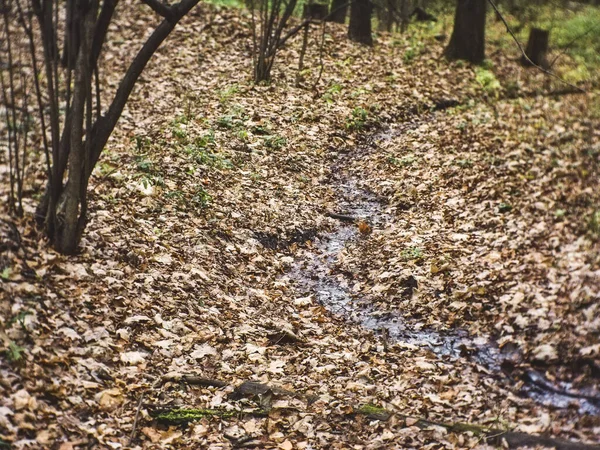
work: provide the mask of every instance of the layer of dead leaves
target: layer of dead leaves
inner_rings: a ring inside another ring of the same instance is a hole
[[[494,383],[494,376],[475,364],[457,365],[414,346],[390,343],[331,315],[310,297],[299,296],[286,274],[297,246],[309,245],[313,235],[338,225],[324,214],[334,204],[335,188],[327,182],[333,156],[360,143],[356,129],[364,131],[378,122],[416,116],[440,100],[486,99],[470,68],[450,65],[439,58],[443,46],[432,39],[412,64],[402,62],[407,42],[383,35],[374,50],[347,43],[343,27],[327,26],[323,77],[314,90],[310,88],[319,71],[318,33],[311,40],[303,88],[292,88],[300,42],[294,41],[277,59],[272,85],[255,87],[250,81],[251,70],[249,17],[240,12],[202,7],[182,23],[149,64],[94,175],[90,190],[91,215],[80,255],[68,259],[51,251],[28,219],[19,224],[37,280],[32,281],[22,274],[17,250],[0,299],[2,340],[13,356],[0,360],[0,437],[20,448],[229,448],[245,440],[266,448],[449,448],[477,446],[479,439],[471,434],[449,434],[437,427],[422,431],[395,421],[371,422],[354,414],[360,405],[370,403],[443,422],[462,420],[593,441],[598,418],[586,417],[575,423],[573,412],[545,408]],[[515,342],[525,354],[597,356],[598,247],[586,233],[585,221],[597,199],[597,133],[585,141],[590,124],[583,96],[555,102],[542,99],[482,105],[424,117],[372,151],[359,152],[352,167],[368,189],[387,197],[398,219],[349,249],[347,265],[365,293],[383,283],[374,299],[381,308],[400,308],[431,326],[467,325],[474,332],[497,332],[504,342]],[[270,417],[207,418],[188,427],[158,427],[149,415],[153,408],[186,407],[238,409],[260,405],[260,399],[234,400],[231,388],[200,388],[176,380],[183,374],[196,374],[237,385],[250,378],[301,393],[303,397],[269,399]],[[153,22],[146,11],[123,4],[105,55],[107,98]],[[413,266],[420,287],[414,299],[400,303],[383,273]],[[422,247],[422,263],[397,258],[408,245]],[[520,80],[539,79],[512,65]],[[404,169],[391,162],[409,156],[412,162]],[[139,405],[135,437],[129,443]],[[500,203],[512,206],[500,215]],[[31,188],[41,189],[41,176]],[[272,338],[283,334],[299,339]]]

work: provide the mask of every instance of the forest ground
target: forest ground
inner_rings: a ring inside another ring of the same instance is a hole
[[[488,48],[490,63],[485,71],[440,58],[444,45],[430,35],[415,49],[413,39],[381,34],[373,50],[349,43],[342,26],[328,24],[323,53],[319,50],[320,32],[312,36],[300,87],[294,87],[300,40],[293,40],[276,60],[272,84],[255,87],[251,82],[251,31],[248,17],[239,11],[203,6],[183,22],[150,62],[96,170],[90,188],[90,219],[79,256],[65,257],[51,251],[29,217],[19,223],[30,266],[39,275],[33,282],[21,274],[21,252],[3,257],[0,335],[5,349],[0,364],[0,440],[20,448],[285,448],[470,448],[487,445],[474,429],[453,429],[417,422],[418,417],[438,424],[462,422],[598,444],[600,432],[599,378],[600,368],[600,193],[598,189],[600,144],[600,96],[596,93],[551,96],[547,93],[562,86],[515,62],[517,54]],[[104,75],[111,90],[152,22],[142,10],[136,16],[121,14],[104,60],[113,68]],[[370,304],[382,321],[392,316],[403,328],[396,336],[377,324],[369,329],[347,319],[351,311],[331,311],[307,285],[323,276],[354,300],[344,308]],[[157,409],[205,408],[234,414],[203,418],[188,425],[161,424],[151,417]],[[351,230],[324,273],[311,273],[310,257],[318,259],[341,226]],[[361,230],[330,216],[363,211]],[[238,387],[250,379],[274,387],[251,395]],[[397,414],[386,420],[376,420],[380,407]],[[31,189],[40,190],[44,179],[40,174]]]

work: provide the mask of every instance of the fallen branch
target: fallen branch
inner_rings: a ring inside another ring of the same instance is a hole
[[[589,444],[563,439],[484,427],[479,425],[459,422],[453,423],[437,422],[392,411],[369,404],[357,408],[355,414],[361,414],[372,420],[387,421],[393,416],[400,419],[405,427],[416,426],[423,429],[433,426],[443,427],[451,432],[462,433],[469,432],[480,437],[491,445],[502,445],[507,444],[509,448],[514,448],[526,446],[537,446],[552,447],[558,450],[600,450],[600,444]],[[238,416],[249,415],[264,417],[268,416],[268,410],[262,408],[237,410],[180,408],[166,409],[162,408],[150,413],[153,418],[162,423],[171,424],[183,424],[208,417],[216,417],[229,418]],[[301,393],[253,381],[248,380],[241,383],[229,397],[233,400],[250,395],[254,396],[277,395],[308,399],[310,404],[310,398]],[[169,380],[173,379],[218,387],[229,386],[227,382],[199,377],[194,375],[178,375],[165,378]]]
[[[586,395],[586,394],[559,389],[553,386],[544,379],[544,377],[537,372],[533,370],[529,370],[522,375],[523,380],[532,384],[540,389],[556,394],[567,397],[579,399],[583,399],[593,403],[600,404],[600,397],[598,396]]]
[[[342,222],[353,223],[357,222],[359,219],[353,216],[331,212],[326,212],[326,215],[332,218],[342,221]]]
[[[129,441],[129,446],[132,446],[134,440],[136,436],[138,421],[139,421],[139,417],[145,393],[142,393],[138,402],[138,404],[131,433]]]
[[[171,409],[163,409],[155,411],[149,414],[160,423],[172,425],[184,424],[205,418],[215,417],[228,418],[245,415],[250,415],[264,417],[268,415],[268,411],[261,409],[233,410],[217,409],[206,409],[184,408],[175,408]]]
[[[416,426],[421,429],[425,429],[432,426],[436,426],[444,428],[451,432],[462,433],[469,432],[484,439],[488,444],[502,446],[506,443],[509,448],[542,446],[554,448],[557,450],[600,450],[600,445],[594,444],[589,444],[557,438],[535,435],[519,432],[489,428],[473,424],[457,422],[458,423],[443,423],[397,413],[371,405],[365,405],[358,409],[357,413],[365,415],[368,419],[386,421],[393,416],[402,420],[405,426]]]

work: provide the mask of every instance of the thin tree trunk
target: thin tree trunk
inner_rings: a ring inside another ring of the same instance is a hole
[[[468,61],[472,63],[478,64],[484,61],[485,57],[485,30],[486,10],[487,0],[458,0],[455,17],[454,29],[449,44],[445,50],[445,54],[448,59],[459,59]]]
[[[400,21],[401,19],[400,27],[401,33],[405,33],[408,28],[409,21],[410,15],[409,8],[410,10],[409,0],[400,0]]]
[[[82,198],[83,186],[87,186],[85,169],[84,120],[87,95],[91,90],[91,78],[90,55],[98,5],[96,0],[92,0],[85,15],[79,32],[82,37],[75,66],[75,74],[69,138],[70,142],[68,162],[68,181],[59,199],[57,207],[54,242],[56,249],[63,254],[73,254],[77,249],[86,220],[85,212],[82,206]]]
[[[347,7],[348,0],[332,0],[330,10],[332,13],[329,19],[329,21],[342,24],[345,23],[347,14],[348,6]]]
[[[52,2],[48,1],[42,5],[33,0],[44,38],[45,62],[49,94],[52,141],[52,164],[48,187],[36,211],[37,218],[45,221],[46,231],[55,248],[61,253],[72,254],[76,252],[86,223],[88,181],[104,147],[114,129],[137,80],[151,57],[181,19],[197,4],[199,0],[184,0],[170,7],[148,0],[148,5],[164,12],[164,19],[144,44],[129,67],[105,115],[100,117],[99,102],[94,113],[92,79],[112,15],[118,0],[104,0],[100,11],[99,0],[75,1],[77,12],[74,27],[79,28],[80,41],[72,78],[73,88],[72,95],[66,99],[67,108],[62,135],[58,119],[58,82],[56,66],[60,63],[58,53],[53,53],[47,37],[54,36]],[[63,181],[66,172],[68,181]]]

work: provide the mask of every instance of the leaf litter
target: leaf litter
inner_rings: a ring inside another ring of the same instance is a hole
[[[37,281],[20,276],[15,253],[0,304],[5,352],[0,364],[0,437],[18,448],[190,448],[350,448],[469,448],[486,446],[473,430],[455,431],[432,425],[421,430],[416,419],[377,420],[359,412],[362,404],[440,423],[461,422],[598,443],[600,423],[597,410],[582,410],[583,397],[552,399],[545,385],[598,398],[598,339],[599,251],[593,219],[598,209],[598,94],[490,100],[475,81],[474,69],[440,61],[442,45],[432,40],[412,64],[402,61],[403,45],[383,34],[372,51],[346,42],[344,28],[327,24],[323,77],[315,90],[290,87],[300,43],[293,41],[279,56],[271,86],[252,86],[249,18],[242,12],[203,6],[183,22],[149,64],[93,177],[90,196],[90,220],[79,256],[66,258],[51,251],[28,219],[19,224]],[[105,58],[115,69],[103,75],[109,92],[153,20],[145,11],[125,3],[127,14],[119,14]],[[203,418],[186,426],[158,424],[153,418],[154,411],[195,409],[236,412]],[[542,78],[495,54],[500,82],[513,77],[535,92]],[[310,44],[307,59],[318,71],[318,41]],[[357,224],[341,224],[331,213],[357,215]],[[493,365],[480,358],[478,347],[492,352]],[[31,187],[39,190],[44,179],[40,175]],[[267,417],[251,415],[256,410],[267,410]],[[366,309],[370,325],[360,318]]]

